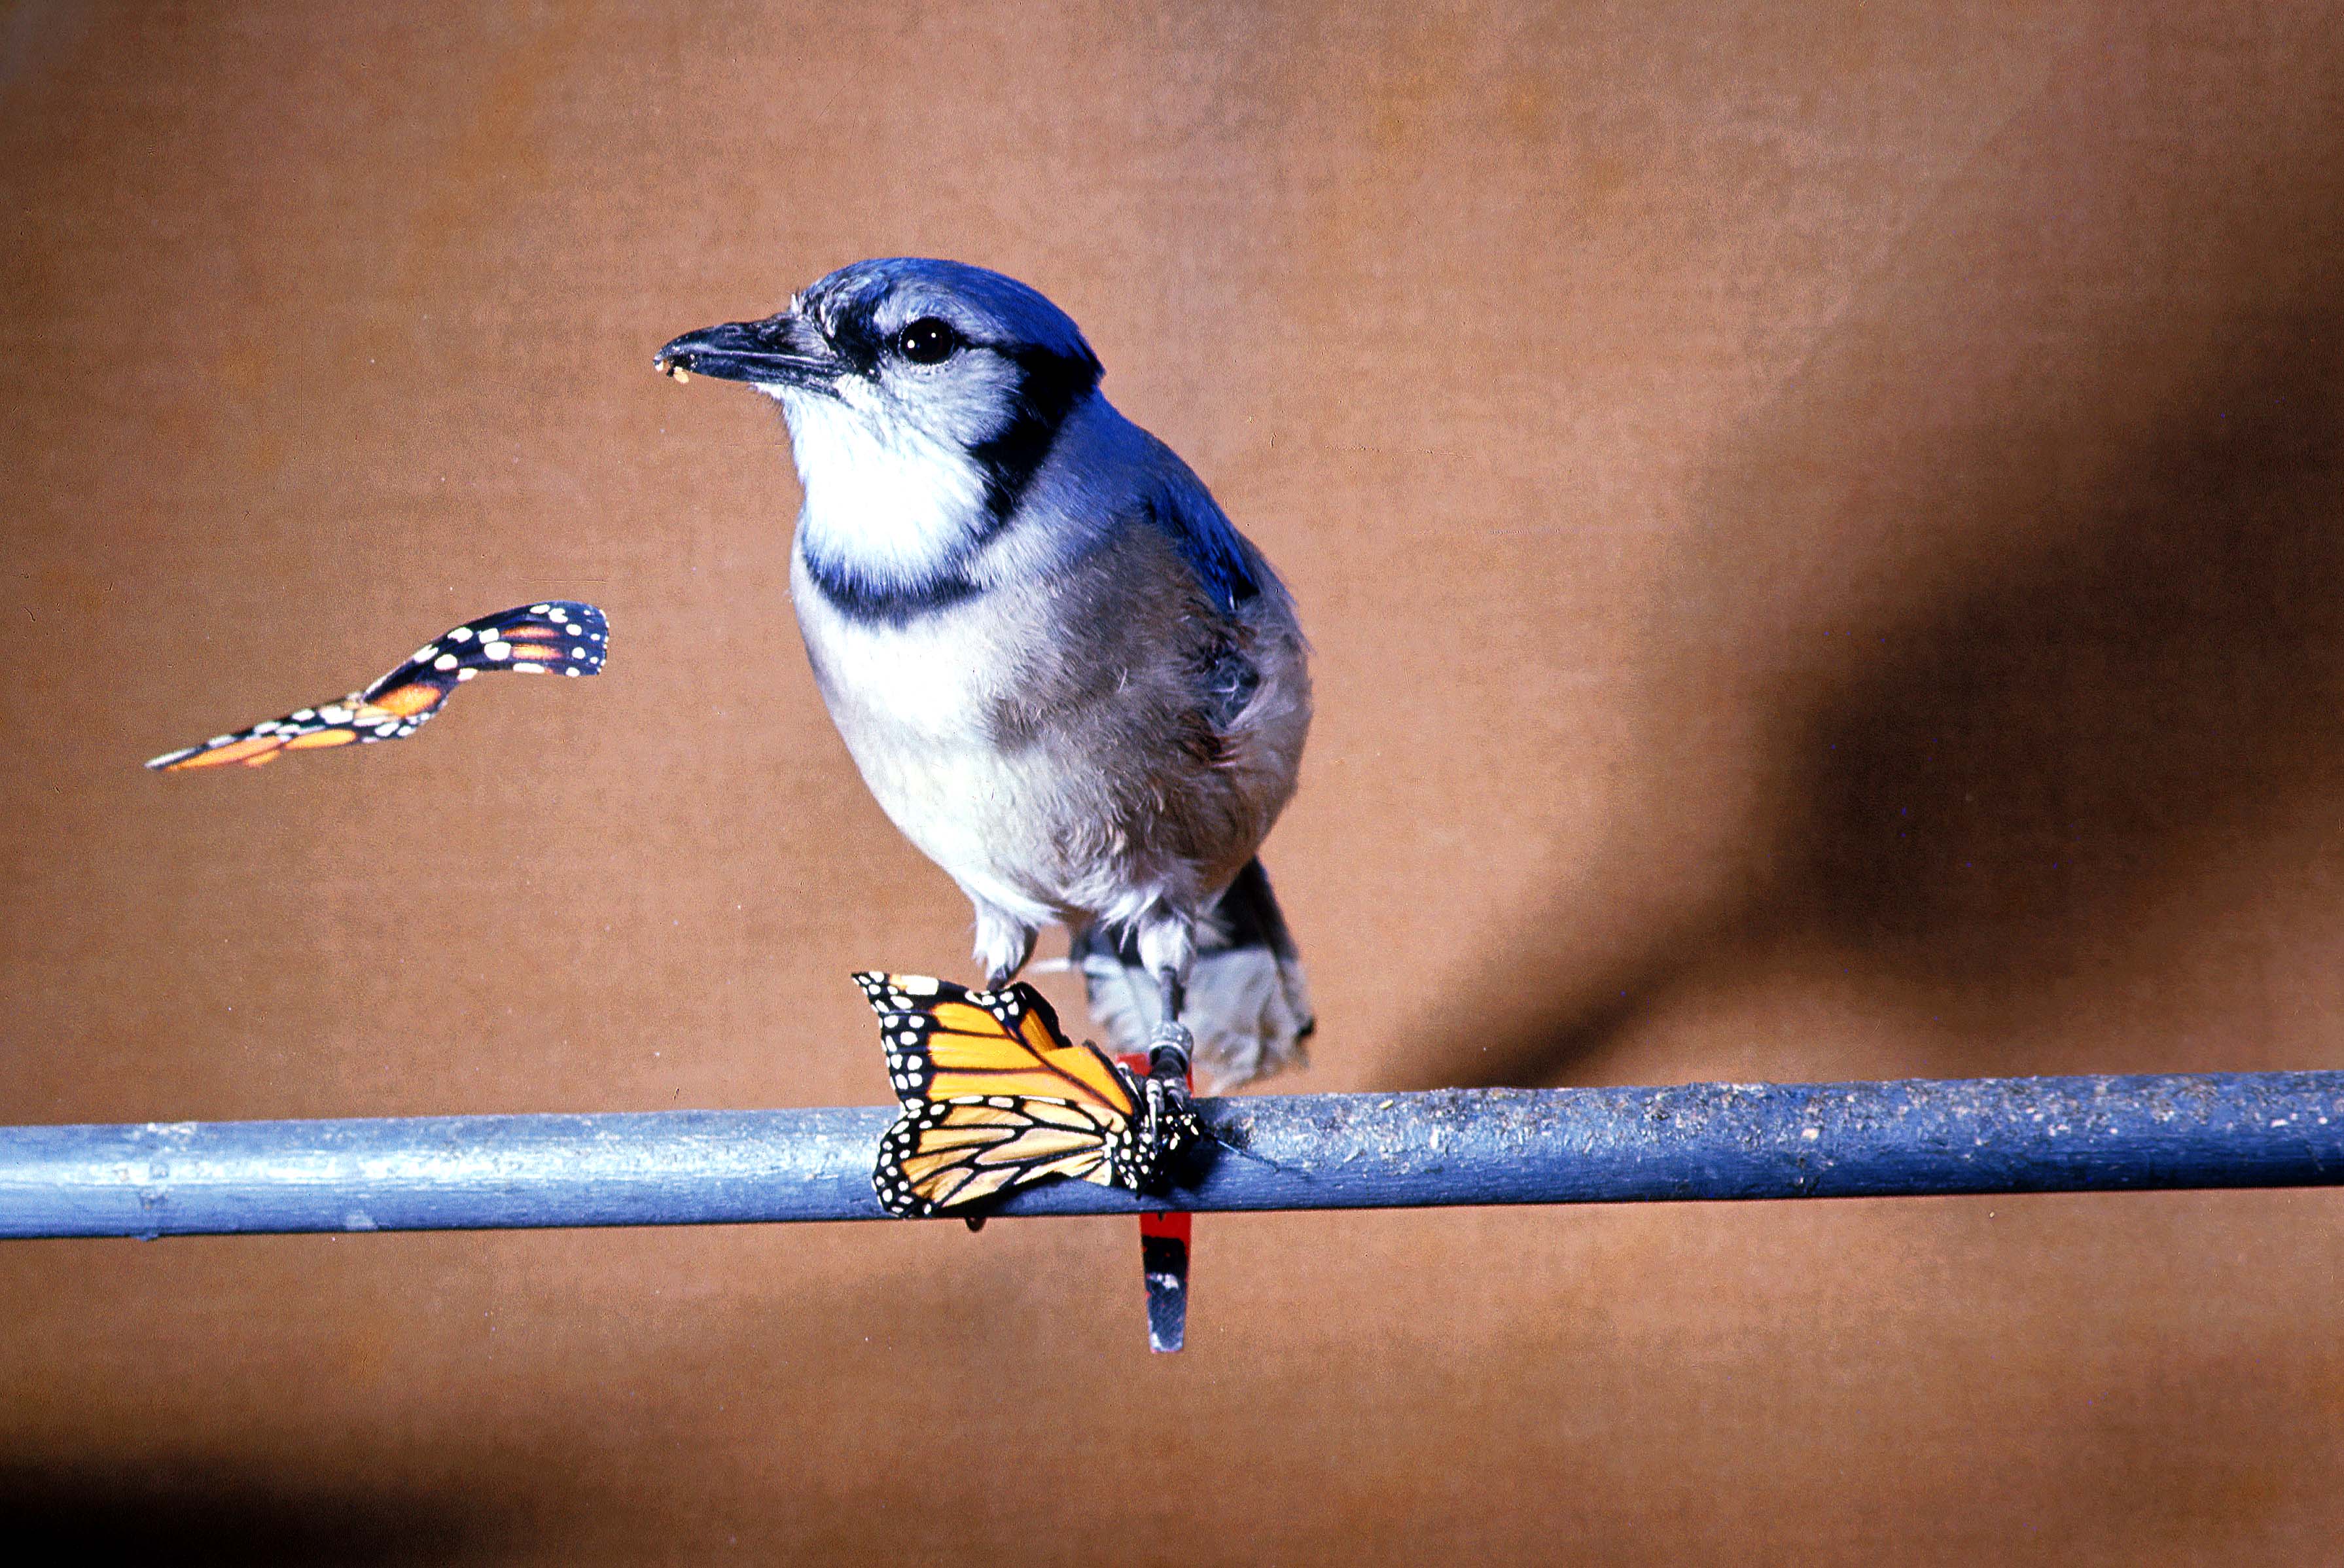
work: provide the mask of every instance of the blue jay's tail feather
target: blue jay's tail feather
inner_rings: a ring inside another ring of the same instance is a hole
[[[1195,1068],[1201,1092],[1222,1092],[1308,1061],[1303,1044],[1317,1024],[1298,955],[1259,859],[1248,862],[1197,932],[1197,956],[1187,982],[1183,1019],[1196,1039]],[[1085,976],[1091,1015],[1112,1051],[1144,1051],[1157,1024],[1158,990],[1128,936],[1119,942],[1096,926],[1076,937],[1073,954]]]

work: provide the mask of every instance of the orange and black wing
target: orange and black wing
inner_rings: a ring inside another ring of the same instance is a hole
[[[146,766],[159,771],[179,771],[239,764],[255,767],[271,762],[282,752],[370,743],[409,736],[442,705],[455,687],[488,669],[576,676],[600,673],[608,646],[607,621],[594,605],[572,602],[545,602],[482,617],[444,633],[390,672],[357,693],[154,758]]]
[[[965,1206],[1053,1177],[1069,1177],[1113,1187],[1116,1149],[1129,1135],[1129,1122],[1096,1107],[1038,1097],[997,1096],[909,1104],[884,1137],[872,1179],[883,1207],[899,1217],[922,1218]]]
[[[1046,1000],[1022,983],[1001,992],[973,991],[925,976],[863,973],[854,976],[879,1017],[890,1076],[904,1109],[883,1138],[873,1182],[884,1207],[898,1216],[923,1217],[966,1205],[1052,1177],[1071,1177],[1104,1185],[1127,1184],[1121,1173],[1135,1135],[1137,1092],[1127,1072],[1093,1047],[1068,1042]]]
[[[891,1080],[904,1104],[973,1097],[1036,1096],[1095,1106],[1127,1120],[1137,1113],[1135,1091],[1128,1075],[1094,1046],[1072,1044],[1061,1030],[1054,1009],[1033,987],[1021,982],[998,992],[975,991],[928,976],[867,973],[854,976],[879,1018]]]

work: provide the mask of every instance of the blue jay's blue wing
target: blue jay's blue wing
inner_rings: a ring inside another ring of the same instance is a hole
[[[1248,553],[1236,529],[1199,481],[1183,472],[1148,501],[1148,520],[1167,534],[1217,608],[1233,612],[1238,604],[1262,592],[1262,574]]]

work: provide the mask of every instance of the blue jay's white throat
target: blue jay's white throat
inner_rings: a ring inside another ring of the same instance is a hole
[[[902,590],[930,581],[966,558],[985,532],[986,478],[963,445],[935,437],[885,406],[884,399],[856,379],[836,395],[772,384],[756,388],[781,403],[789,428],[804,500],[799,521],[799,548],[824,568]]]
[[[661,350],[660,368],[747,382],[783,405],[803,492],[793,557],[793,594],[815,679],[862,774],[891,820],[961,885],[975,910],[977,958],[989,986],[1004,985],[1027,961],[1041,925],[1070,927],[1101,1027],[1118,1048],[1137,1049],[1174,1014],[1193,1031],[1206,1086],[1230,1087],[1296,1061],[1314,1021],[1301,967],[1255,853],[1293,793],[1310,711],[1305,648],[1286,589],[1177,454],[1116,412],[1096,390],[1101,367],[1076,324],[1036,290],[998,274],[952,262],[896,258],[832,272],[776,316],[688,333]]]

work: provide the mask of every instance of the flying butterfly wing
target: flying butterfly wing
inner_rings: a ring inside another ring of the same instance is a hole
[[[1103,1185],[1130,1185],[1127,1161],[1136,1135],[1138,1093],[1128,1073],[1091,1046],[1068,1042],[1046,1000],[1022,983],[1001,992],[973,991],[927,976],[863,973],[854,976],[879,1018],[890,1076],[904,1110],[883,1138],[873,1181],[884,1208],[901,1216],[922,1217],[970,1204],[1049,1177],[1073,1177]]]
[[[581,676],[600,673],[607,652],[607,620],[600,608],[581,602],[552,601],[506,610],[450,629],[367,687],[334,703],[318,705],[154,758],[145,765],[157,771],[181,771],[236,764],[261,766],[285,752],[406,738],[440,708],[456,686],[490,670]]]

